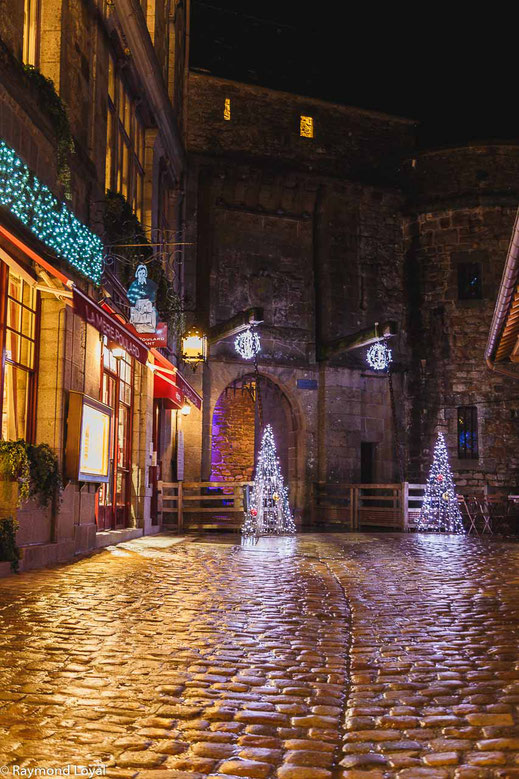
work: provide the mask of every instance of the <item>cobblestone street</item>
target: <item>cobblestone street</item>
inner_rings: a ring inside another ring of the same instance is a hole
[[[332,534],[261,540],[257,546],[241,547],[224,538],[180,542],[166,535],[137,540],[68,565],[0,580],[0,764],[27,767],[105,764],[108,776],[167,779],[197,779],[220,776],[256,779],[378,779],[519,777],[519,544],[462,537]]]

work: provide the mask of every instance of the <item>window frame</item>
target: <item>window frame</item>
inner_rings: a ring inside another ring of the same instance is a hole
[[[41,26],[41,0],[24,0],[24,15],[23,28],[22,51],[22,60],[25,65],[31,65],[35,67],[39,65],[40,48]]]
[[[465,405],[457,408],[457,439],[458,459],[463,460],[479,460],[479,435],[478,412],[477,406],[473,405]],[[471,438],[471,443],[467,446],[466,437],[468,433]],[[463,445],[462,442],[462,436],[465,436]]]
[[[479,301],[483,300],[483,283],[482,275],[483,267],[481,262],[475,261],[465,261],[457,263],[456,271],[457,275],[456,284],[457,282],[457,299],[460,301]],[[474,268],[477,267],[477,281],[476,294],[465,294],[466,290],[469,289],[471,272],[470,268]],[[466,278],[463,280],[463,274]]]
[[[27,393],[27,409],[24,433],[21,437],[30,444],[35,443],[38,375],[40,342],[41,298],[39,291],[35,290],[35,307],[32,308],[23,302],[23,292],[21,302],[9,296],[9,285],[10,267],[5,263],[1,261],[0,274],[0,333],[2,356],[0,374],[0,418],[2,422],[0,429],[0,437],[3,441],[3,431],[4,393],[6,377],[6,366],[10,365],[15,370],[21,370],[28,374]],[[6,356],[8,331],[13,333],[32,342],[32,368]],[[32,336],[26,336],[22,330],[16,330],[8,325],[8,310],[9,300],[13,300],[24,310],[28,311],[34,318],[32,322],[34,330]],[[21,277],[22,288],[28,283]]]
[[[128,355],[128,359],[124,356],[120,359],[114,358],[107,344],[102,341],[101,346],[101,371],[99,397],[101,402],[106,402],[113,410],[111,437],[110,444],[110,460],[111,466],[109,483],[102,485],[97,501],[97,522],[99,530],[108,529],[119,529],[129,526],[131,493],[133,424],[134,408],[135,359]],[[126,437],[124,444],[124,460],[127,465],[119,465],[118,454],[118,444],[119,424],[121,416],[121,407],[125,408],[127,414]],[[124,507],[121,513],[117,503],[117,477],[120,470],[125,473]],[[113,382],[115,396],[113,404],[105,401],[104,394],[105,376],[107,382]],[[129,388],[128,401],[121,396],[121,390],[123,385]],[[128,367],[129,375],[129,382],[122,374],[122,364]],[[104,502],[101,494],[105,494]]]
[[[120,194],[127,200],[142,225],[144,212],[145,152],[145,143],[146,129],[138,113],[137,102],[133,100],[122,79],[114,59],[110,53],[109,57],[107,101],[106,154],[105,181],[105,191],[111,190]]]

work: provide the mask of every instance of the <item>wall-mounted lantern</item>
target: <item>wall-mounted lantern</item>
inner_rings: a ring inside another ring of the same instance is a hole
[[[187,363],[191,364],[195,369],[198,364],[207,360],[207,336],[202,333],[202,331],[195,327],[192,327],[186,331],[182,337],[182,360]]]

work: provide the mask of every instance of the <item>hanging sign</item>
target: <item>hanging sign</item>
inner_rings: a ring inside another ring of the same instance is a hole
[[[141,264],[137,266],[134,280],[128,289],[127,296],[131,305],[130,312],[130,322],[139,334],[155,334],[157,329],[158,319],[158,315],[155,306],[158,285],[148,277],[148,270],[146,265]]]

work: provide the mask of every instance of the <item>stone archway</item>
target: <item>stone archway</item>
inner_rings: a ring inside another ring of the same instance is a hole
[[[236,379],[230,383],[219,396],[213,412],[211,435],[211,481],[252,481],[256,455],[261,441],[262,427],[269,422],[273,429],[282,472],[286,481],[291,482],[296,479],[296,449],[297,441],[295,416],[288,398],[280,387],[273,381],[264,375],[257,376],[252,373]]]

